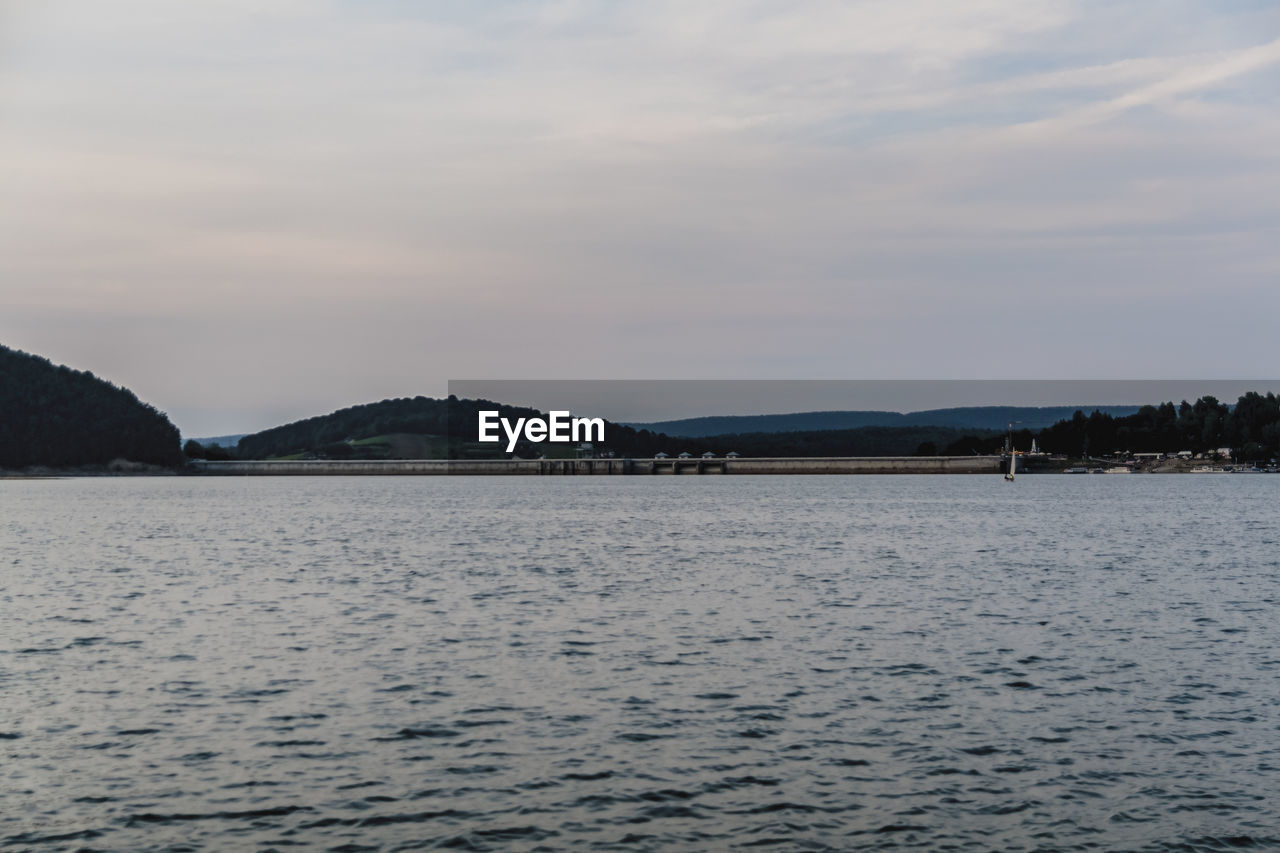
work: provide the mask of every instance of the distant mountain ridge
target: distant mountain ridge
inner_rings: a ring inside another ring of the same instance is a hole
[[[912,427],[927,426],[985,430],[1003,430],[1012,422],[1025,429],[1044,429],[1059,421],[1070,419],[1077,410],[1089,414],[1096,410],[1114,417],[1128,416],[1139,411],[1139,405],[1072,405],[1047,407],[1000,406],[943,408],[906,413],[867,410],[826,411],[761,415],[710,416],[646,423],[630,422],[624,425],[677,437],[695,438],[742,433],[800,432],[853,429],[868,427]]]
[[[229,435],[202,437],[196,437],[189,439],[205,446],[218,445],[225,448],[233,448],[238,444],[239,440],[249,434],[231,434]]]

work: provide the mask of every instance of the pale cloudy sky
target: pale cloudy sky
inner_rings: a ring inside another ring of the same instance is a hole
[[[0,341],[130,386],[192,435],[245,431],[381,397],[444,393],[450,377],[706,378],[1224,378],[1277,376],[1280,296],[1280,4],[1265,2],[1014,0],[831,2],[827,0],[421,0],[0,1]]]

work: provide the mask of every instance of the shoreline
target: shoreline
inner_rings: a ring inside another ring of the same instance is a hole
[[[740,458],[539,459],[431,460],[281,460],[200,462],[192,465],[199,474],[217,476],[378,475],[405,476],[607,476],[793,474],[820,475],[851,474],[999,474],[1002,462],[999,457],[842,457]]]
[[[871,475],[987,475],[1004,473],[1004,459],[997,456],[940,457],[806,457],[583,459],[493,459],[343,460],[194,460],[182,469],[153,466],[110,466],[61,469],[41,467],[0,471],[0,480],[39,480],[83,478],[211,476],[579,476],[802,475],[806,476]],[[1128,470],[1105,469],[1096,462],[1083,466],[1059,459],[1021,462],[1017,475],[1146,474],[1232,474],[1273,473],[1241,466],[1209,466],[1202,460],[1169,460]]]
[[[198,476],[288,476],[309,475],[492,476],[497,475],[538,476],[768,475],[973,474],[1004,474],[1005,458],[995,455],[958,457],[787,457],[586,459],[406,460],[242,460],[192,463],[191,473]],[[1072,465],[1068,460],[1043,458],[1024,461],[1020,457],[1018,475],[1067,474]],[[1132,470],[1124,473],[1155,474],[1202,473],[1193,469],[1204,466],[1203,461],[1192,464],[1178,460],[1175,464]],[[1089,473],[1104,473],[1094,462]]]

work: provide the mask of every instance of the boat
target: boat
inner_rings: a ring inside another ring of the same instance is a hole
[[[1006,452],[1008,453],[1009,461],[1007,470],[1004,476],[1005,481],[1013,482],[1015,478],[1017,453],[1013,446],[1012,439],[1012,431],[1013,421],[1009,425],[1009,433],[1006,442]]]

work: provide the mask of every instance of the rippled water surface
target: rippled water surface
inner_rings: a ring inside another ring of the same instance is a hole
[[[37,850],[245,849],[688,850],[752,849],[1207,850],[1280,848],[1279,477],[991,477],[175,478],[0,481],[0,847]]]

